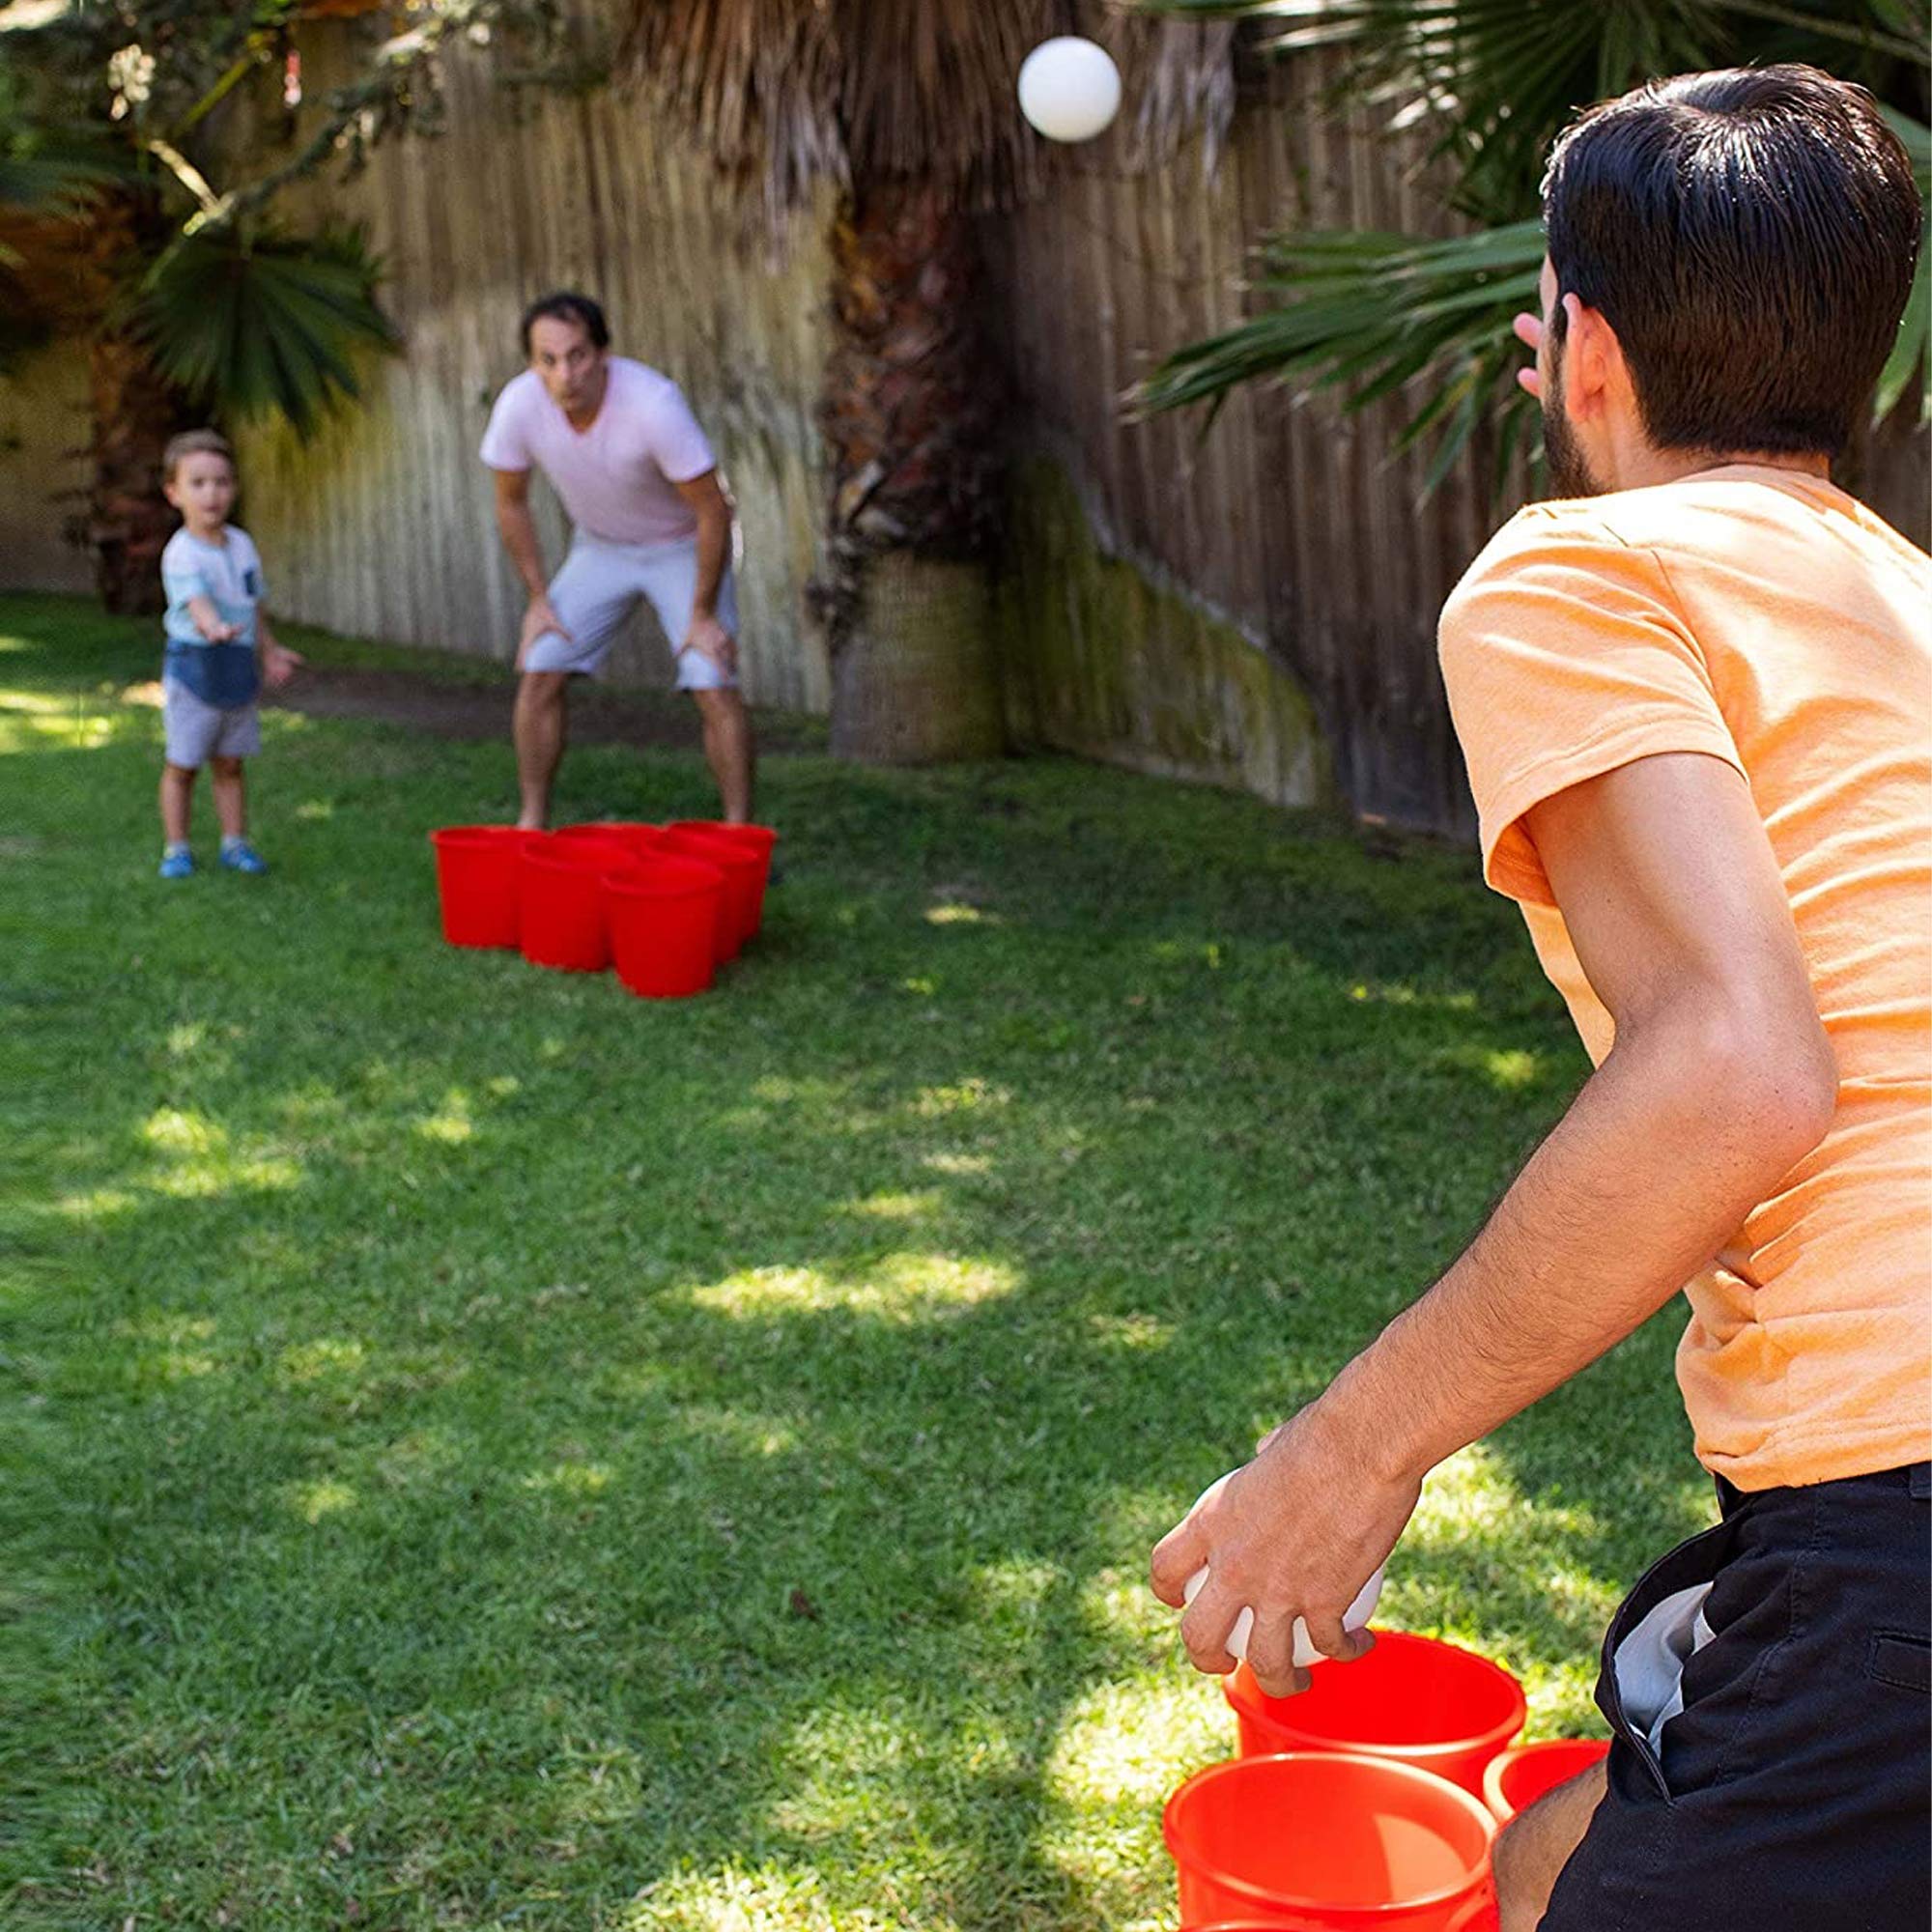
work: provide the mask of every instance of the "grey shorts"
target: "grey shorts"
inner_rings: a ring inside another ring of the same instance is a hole
[[[697,581],[696,541],[659,545],[617,545],[579,534],[549,586],[550,603],[570,638],[548,631],[533,640],[522,668],[528,671],[558,671],[596,676],[615,639],[641,598],[650,601],[676,658],[677,690],[731,689],[738,679],[696,650],[678,650],[689,625]],[[733,576],[728,564],[719,593],[717,616],[735,639],[738,623]]]
[[[172,678],[164,681],[163,720],[166,762],[183,769],[197,770],[212,757],[242,758],[257,754],[261,747],[259,706],[254,701],[228,709],[209,703]]]

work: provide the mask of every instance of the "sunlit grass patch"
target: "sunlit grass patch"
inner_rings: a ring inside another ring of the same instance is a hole
[[[608,1490],[616,1478],[616,1472],[607,1463],[569,1462],[558,1463],[544,1470],[533,1472],[523,1479],[523,1487],[536,1492],[546,1492],[568,1496],[595,1496]]]
[[[474,1131],[469,1096],[463,1088],[452,1087],[447,1091],[440,1107],[433,1112],[419,1117],[415,1123],[415,1132],[423,1139],[448,1146],[462,1145],[470,1139]]]
[[[0,1876],[0,1923],[410,1932],[1172,1932],[1160,1800],[1235,1738],[1218,1686],[1193,1673],[1145,1578],[1149,1545],[1450,1259],[1584,1066],[1509,909],[1484,897],[1471,859],[1426,846],[1371,861],[1333,824],[1051,759],[912,774],[774,756],[760,778],[787,860],[759,938],[703,1001],[663,1004],[440,944],[425,828],[501,815],[508,752],[339,722],[277,720],[254,777],[269,879],[164,895],[153,882],[156,719],[114,694],[154,672],[151,637],[56,600],[0,601],[0,632],[35,640],[0,662],[3,803],[0,1078],[0,1425],[10,1432],[0,1679],[30,1628],[43,1655],[14,1759],[64,1807],[0,1797],[30,1889]],[[1590,1728],[1588,1687],[1606,1605],[1706,1508],[1670,1383],[1671,1317],[1442,1475],[1392,1564],[1383,1618],[1501,1656],[1525,1679],[1536,1728]],[[565,764],[561,816],[702,816],[714,798],[698,758],[580,746]]]
[[[904,1920],[864,1909],[834,1918],[817,1875],[808,1870],[748,1869],[734,1862],[715,1871],[675,1875],[655,1881],[615,1921],[620,1932],[894,1932]],[[930,1932],[957,1932],[956,1925],[929,1919],[922,1922]]]
[[[937,1193],[931,1190],[913,1191],[900,1190],[884,1190],[845,1204],[844,1211],[855,1216],[883,1221],[905,1221],[929,1219],[941,1210],[942,1203]]]
[[[1012,1268],[989,1259],[902,1250],[835,1269],[800,1265],[753,1268],[691,1292],[695,1306],[742,1319],[760,1319],[776,1315],[841,1311],[905,1321],[949,1314],[1013,1293],[1018,1280]]]
[[[913,1111],[923,1118],[938,1118],[961,1113],[998,1109],[1009,1105],[1013,1096],[1009,1089],[981,1078],[975,1077],[954,1084],[929,1087],[922,1090],[915,1098]]]
[[[278,1360],[279,1377],[288,1384],[301,1384],[328,1378],[352,1378],[360,1374],[368,1364],[369,1352],[365,1342],[354,1337],[320,1337],[285,1350]]]
[[[1177,1333],[1176,1324],[1144,1313],[1122,1315],[1095,1314],[1088,1318],[1089,1328],[1099,1342],[1110,1348],[1134,1350],[1157,1350],[1171,1344]]]
[[[318,1478],[293,1487],[289,1493],[290,1506],[304,1522],[312,1525],[356,1508],[359,1496],[354,1486],[335,1478]]]
[[[1236,1723],[1216,1681],[1179,1669],[1155,1680],[1098,1684],[1071,1703],[1062,1719],[1047,1765],[1046,1787],[1056,1801],[1070,1807],[1113,1807],[1128,1802],[1153,1815],[1177,1786],[1203,1766],[1236,1754]]]

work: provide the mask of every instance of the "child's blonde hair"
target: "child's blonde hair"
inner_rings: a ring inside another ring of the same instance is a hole
[[[163,483],[172,483],[179,466],[190,455],[204,453],[218,455],[227,461],[232,472],[236,468],[235,452],[229,441],[217,432],[210,428],[188,430],[175,435],[165,446],[162,461]]]

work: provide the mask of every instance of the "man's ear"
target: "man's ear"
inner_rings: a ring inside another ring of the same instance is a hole
[[[1565,318],[1563,355],[1563,407],[1574,421],[1589,421],[1602,414],[1608,395],[1621,383],[1629,384],[1622,351],[1614,330],[1603,313],[1586,305],[1573,293],[1560,297]]]

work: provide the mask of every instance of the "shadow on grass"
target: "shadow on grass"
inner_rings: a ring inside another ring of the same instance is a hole
[[[14,1096],[23,1191],[5,1238],[35,1264],[6,1317],[18,1384],[65,1428],[29,1483],[91,1593],[68,1605],[71,1663],[46,1747],[85,1801],[73,1826],[43,1826],[22,1911],[290,1925],[1123,1927],[1163,1921],[1158,1799],[1233,1733],[1140,1580],[1147,1547],[1179,1510],[1450,1260],[1581,1065],[1513,925],[1453,853],[1378,859],[1316,822],[1059,764],[895,776],[788,760],[770,779],[791,869],[756,949],[711,1000],[670,1008],[435,944],[422,827],[465,815],[495,772],[484,753],[336,724],[284,730],[263,761],[284,809],[268,890],[163,898],[147,881],[148,741],[118,719],[84,744],[31,730],[0,763],[35,898],[5,997],[58,1071]],[[1660,1325],[1435,1484],[1391,1582],[1390,1616],[1501,1651],[1562,1721],[1575,1718],[1606,1602],[1697,1508]],[[576,759],[582,790],[643,816],[674,816],[703,781],[692,760]]]

